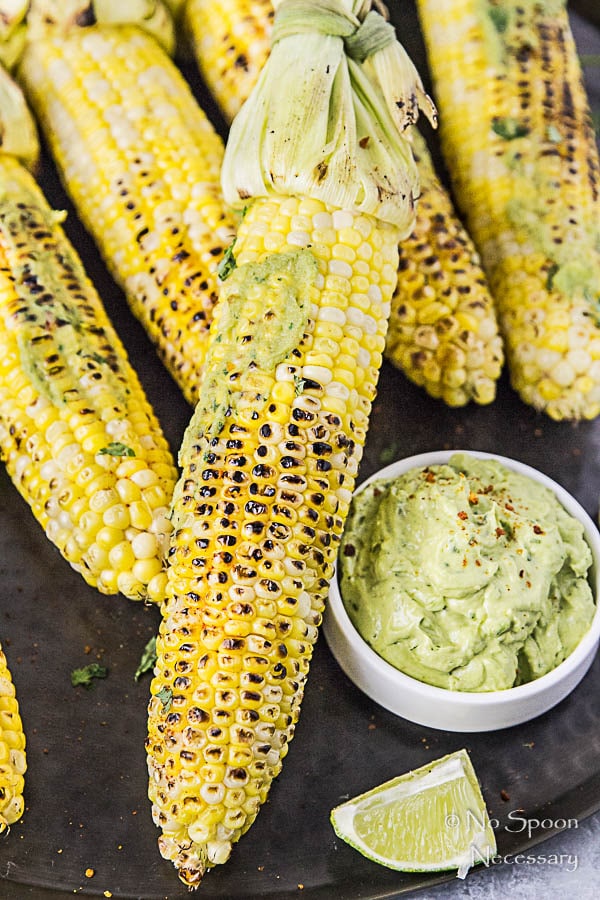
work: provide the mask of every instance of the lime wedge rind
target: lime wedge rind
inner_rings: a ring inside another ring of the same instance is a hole
[[[391,869],[410,872],[430,872],[456,869],[459,877],[464,878],[470,868],[482,862],[489,862],[496,852],[495,838],[478,781],[466,750],[460,750],[389,781],[336,807],[331,813],[331,823],[336,835],[366,857]]]

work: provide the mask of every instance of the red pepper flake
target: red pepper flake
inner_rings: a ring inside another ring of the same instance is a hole
[[[475,565],[479,567],[482,565],[480,558],[475,560]]]
[[[435,473],[429,470],[425,470],[425,480],[429,483],[433,483],[437,480],[436,479]]]
[[[462,567],[467,567],[468,563],[466,556],[464,556],[462,562]]]
[[[458,512],[458,518],[459,518],[464,521],[464,520],[468,519],[468,513],[462,510]]]
[[[514,512],[514,507],[511,503],[507,502],[506,504],[505,502],[505,509],[512,512],[513,510]]]
[[[499,538],[505,535],[506,533],[504,529],[500,527],[497,527],[495,533],[496,533],[496,537]]]
[[[540,534],[544,534],[544,533],[543,529],[537,524],[533,526],[533,530],[535,534],[539,535]]]
[[[531,581],[527,580],[526,582],[526,586],[527,588],[531,588],[532,584]]]
[[[506,802],[510,801],[510,796],[506,790],[502,789],[500,792],[501,799]]]
[[[477,495],[476,492],[472,491],[469,494],[468,501],[471,505],[475,505],[478,504],[479,500]]]

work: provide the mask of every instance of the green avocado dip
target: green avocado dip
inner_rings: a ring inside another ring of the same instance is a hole
[[[403,672],[425,683],[453,690],[481,692],[504,689],[530,681],[552,670],[571,653],[591,624],[596,608],[587,574],[593,558],[580,523],[564,510],[551,490],[491,459],[478,459],[462,453],[453,455],[447,464],[415,468],[395,479],[372,482],[354,494],[343,538],[339,564],[340,589],[347,612],[362,637],[384,659]]]

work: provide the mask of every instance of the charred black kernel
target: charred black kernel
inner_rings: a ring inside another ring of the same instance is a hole
[[[318,459],[316,463],[316,467],[318,471],[322,472],[326,472],[332,470],[332,465],[330,461],[323,459]]]
[[[167,724],[171,725],[175,725],[179,723],[181,719],[181,714],[177,712],[172,712],[167,715],[166,720]]]
[[[268,455],[268,449],[265,445],[260,445],[256,450],[256,454],[260,457],[264,457]]]
[[[243,447],[243,441],[239,439],[228,439],[226,442],[226,449],[236,449],[241,450]]]
[[[264,529],[265,525],[259,521],[254,521],[256,522],[245,523],[244,528],[245,531],[251,534],[260,535]]]
[[[204,710],[198,707],[192,707],[188,710],[187,717],[188,721],[195,723],[201,723],[208,722],[210,718],[209,714]]]
[[[272,434],[272,428],[268,423],[264,423],[259,430],[259,435],[263,438],[269,438]]]
[[[260,702],[262,698],[260,693],[256,691],[244,690],[240,692],[240,699],[244,702]]]
[[[293,456],[285,455],[281,457],[280,462],[281,466],[285,468],[292,468],[297,467],[302,465],[302,461]]]
[[[285,484],[302,488],[305,484],[304,478],[300,475],[292,473],[285,473],[280,477],[279,481]]]
[[[232,613],[237,616],[248,616],[252,615],[254,611],[252,605],[248,603],[238,602],[233,604],[231,608]]]
[[[222,737],[223,733],[222,729],[217,726],[212,726],[207,729],[207,735],[212,739],[216,740]],[[220,748],[215,748],[215,750],[220,750]]]
[[[237,543],[237,539],[234,535],[226,534],[222,534],[217,537],[217,543],[222,546],[233,546]]]
[[[179,648],[180,652],[185,653],[190,653],[194,652],[195,648],[195,645],[191,643],[185,642],[181,644],[180,644]]]
[[[244,640],[239,638],[228,637],[223,640],[221,644],[221,648],[227,650],[240,650],[244,648],[245,644]]]
[[[250,515],[254,515],[259,516],[265,514],[267,511],[267,505],[254,500],[249,500],[245,505],[245,511]]]
[[[272,510],[273,514],[291,520],[293,519],[293,512],[288,506],[279,504],[274,504]]]
[[[285,666],[280,662],[275,664],[272,670],[272,677],[275,679],[280,680],[285,678],[287,674],[287,670]]]
[[[297,421],[313,421],[315,417],[314,414],[302,409],[295,407],[292,411],[292,417]]]
[[[280,589],[278,583],[273,580],[269,579],[261,579],[261,586],[265,588],[269,592],[278,593]]]
[[[276,474],[273,468],[265,464],[258,464],[252,468],[252,475],[257,478],[263,478],[267,479],[274,478]]]

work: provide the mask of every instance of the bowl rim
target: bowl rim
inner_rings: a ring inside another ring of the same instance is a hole
[[[485,451],[454,449],[429,451],[400,459],[374,472],[355,489],[354,493],[358,493],[374,482],[396,476],[414,468],[447,462],[455,454],[464,454],[483,459],[491,459],[525,475],[551,489],[563,507],[583,524],[585,537],[592,553],[592,563],[588,576],[593,592],[596,610],[590,626],[572,652],[550,672],[524,684],[494,691],[460,691],[428,684],[403,672],[381,657],[360,634],[349,617],[342,598],[338,577],[338,561],[331,582],[327,616],[332,615],[355,653],[360,653],[385,683],[394,678],[399,688],[409,686],[413,693],[426,695],[427,699],[437,699],[441,702],[452,703],[458,708],[501,708],[507,704],[529,700],[539,694],[546,694],[578,670],[593,652],[600,639],[600,531],[591,517],[575,497],[557,482],[537,469],[516,459]]]

